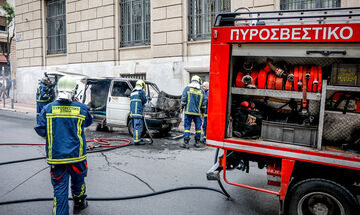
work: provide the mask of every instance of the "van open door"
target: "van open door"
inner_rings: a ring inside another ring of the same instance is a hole
[[[123,126],[127,126],[127,120],[129,115],[130,109],[130,97],[131,89],[128,83],[124,81],[119,81],[116,80],[112,81],[111,86],[109,90],[109,96],[108,96],[106,112],[107,112],[106,116],[106,120],[108,125]]]

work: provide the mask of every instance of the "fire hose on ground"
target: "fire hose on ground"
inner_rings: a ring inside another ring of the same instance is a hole
[[[128,200],[148,197],[184,190],[207,190],[219,193],[225,196],[229,199],[230,195],[226,192],[220,181],[218,181],[222,191],[214,188],[202,186],[187,186],[168,189],[163,190],[155,192],[137,195],[118,197],[90,197],[86,200],[93,201],[111,201]],[[95,138],[95,139],[86,141],[89,143],[96,143],[99,145],[88,145],[88,153],[92,153],[101,152],[107,151],[131,145],[130,140],[124,139]],[[28,199],[25,199],[0,202],[0,206],[5,205],[13,204],[30,202],[49,201],[53,201],[53,198],[32,198]],[[44,155],[43,157],[39,157],[27,159],[12,161],[0,163],[0,166],[5,165],[30,161],[43,159],[47,158]],[[8,145],[15,146],[13,145],[22,146],[41,146],[46,144],[40,143],[0,143],[0,145]],[[111,141],[121,141],[126,142],[122,144],[111,145]],[[97,148],[104,148],[102,149],[93,150]],[[217,158],[218,151],[217,149],[216,156]],[[68,200],[72,200],[71,196]]]

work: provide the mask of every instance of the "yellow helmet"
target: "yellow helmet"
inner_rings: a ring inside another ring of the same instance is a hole
[[[143,80],[139,80],[136,82],[137,83],[135,84],[140,86],[144,89],[145,89],[145,85],[146,86],[144,81]]]
[[[201,79],[198,75],[194,75],[191,79],[191,81],[197,81],[200,85]]]

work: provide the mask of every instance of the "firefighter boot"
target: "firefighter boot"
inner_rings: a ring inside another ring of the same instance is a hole
[[[83,209],[87,208],[88,204],[88,203],[86,199],[87,195],[82,195],[84,196],[77,197],[73,196],[73,200],[74,204],[73,211],[74,214],[79,214]]]
[[[201,147],[200,140],[199,139],[195,139],[195,144],[193,145],[197,148]]]
[[[184,139],[184,143],[179,146],[182,148],[190,149],[188,148],[190,148],[189,143],[189,139]]]

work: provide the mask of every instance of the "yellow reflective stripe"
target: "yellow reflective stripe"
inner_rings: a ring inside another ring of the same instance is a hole
[[[50,99],[43,100],[39,99],[37,99],[37,102],[48,102]]]
[[[47,130],[48,146],[48,158],[51,159],[52,157],[52,117],[47,117]]]
[[[208,117],[208,114],[205,114],[205,117]]]
[[[186,111],[183,113],[190,115],[194,115],[201,116],[201,113],[198,113]]]
[[[137,114],[138,103],[136,101],[135,106],[135,114]]]
[[[206,108],[206,106],[202,106],[202,108]]]
[[[74,118],[82,120],[86,119],[84,117],[71,115],[48,115],[47,113],[47,117],[56,118]]]
[[[141,99],[131,99],[130,101],[138,102],[136,101],[141,102],[142,102]]]
[[[187,103],[182,101],[181,104],[185,104]]]
[[[35,114],[38,115],[40,115],[40,113]]]
[[[57,206],[57,202],[56,197],[54,197],[53,204],[53,215],[56,215]]]
[[[200,108],[202,104],[203,97],[202,93],[200,96],[200,100],[198,108],[199,112],[201,112]],[[201,92],[201,91],[200,90],[200,92]]]
[[[80,158],[83,154],[83,141],[81,133],[82,135],[82,124],[83,120],[81,119],[79,119],[77,125],[77,134],[80,142],[79,151],[79,156]]]
[[[87,117],[81,114],[60,114],[46,113],[46,116],[57,116],[62,117],[66,116],[64,117],[69,116],[70,118],[73,117],[79,117],[84,119]]]
[[[186,130],[183,132],[190,132],[190,130]]]
[[[84,156],[74,158],[70,158],[58,159],[47,159],[48,164],[63,164],[72,163],[79,162],[85,160],[86,160],[87,156],[88,155],[82,155]]]
[[[84,183],[81,187],[81,191],[79,195],[74,194],[74,197],[80,197],[84,195],[86,186],[85,185]]]
[[[130,114],[130,116],[141,116],[142,117],[144,115],[138,114]]]
[[[200,89],[192,88],[190,88],[189,92],[192,94],[202,95],[202,93]]]
[[[138,130],[136,130],[135,133],[136,134],[135,138],[135,142],[138,142],[139,140],[138,134]]]
[[[196,133],[201,133],[202,131],[201,130],[197,130]]]
[[[190,102],[190,91],[187,92],[188,96],[187,101],[187,106],[185,110],[185,112],[187,112],[189,108]]]

